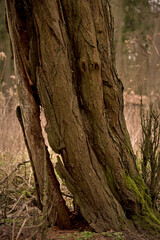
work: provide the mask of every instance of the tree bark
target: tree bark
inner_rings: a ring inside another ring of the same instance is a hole
[[[47,161],[47,170],[49,186],[48,207],[50,211],[50,216],[49,217],[52,223],[58,222],[61,228],[70,228],[71,226],[67,208],[60,192],[59,184],[54,173],[53,167],[51,162],[49,158],[49,154],[44,142],[40,121],[40,107],[37,102],[39,97],[35,98],[33,93],[34,89],[31,78],[29,74],[28,60],[26,55],[28,46],[28,36],[29,32],[27,31],[29,22],[27,22],[29,15],[28,9],[26,10],[27,5],[25,5],[25,1],[20,3],[19,1],[6,1],[7,13],[7,17],[9,25],[10,35],[13,46],[14,56],[14,60],[16,68],[16,74],[18,82],[17,84],[18,86],[20,105],[21,119],[21,126],[22,126],[26,144],[34,174],[36,182],[38,186],[38,192],[40,192],[41,202],[43,198],[44,176],[44,162]]]
[[[39,137],[34,139],[34,146],[39,139],[40,128],[35,128],[39,121],[38,110],[30,112],[34,105],[37,109],[39,104],[44,108],[47,124],[46,131],[48,135],[49,144],[55,152],[61,154],[63,162],[57,162],[57,168],[64,179],[68,187],[73,194],[80,208],[83,215],[93,229],[99,232],[111,229],[119,230],[129,225],[127,218],[132,218],[133,215],[142,215],[147,212],[148,216],[150,199],[146,192],[146,188],[138,173],[123,114],[123,86],[117,75],[114,64],[115,60],[113,41],[113,21],[109,4],[107,0],[58,0],[54,1],[26,0],[20,2],[13,0],[7,1],[10,24],[10,32],[14,49],[16,67],[21,84],[19,88],[22,108],[24,112],[24,119],[31,117],[24,128],[30,129],[27,136],[32,145],[32,131]],[[33,155],[41,149],[34,147]],[[18,37],[14,41],[13,28]],[[36,118],[36,122],[32,128],[30,123]],[[12,7],[16,12],[11,12]],[[27,91],[27,96],[22,92]],[[14,25],[10,22],[14,19]],[[38,172],[39,166],[35,166]]]

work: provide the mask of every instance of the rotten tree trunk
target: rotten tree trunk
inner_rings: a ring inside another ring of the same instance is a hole
[[[149,196],[145,193],[146,189],[138,174],[133,153],[125,124],[123,113],[122,84],[117,76],[114,65],[113,30],[111,13],[109,4],[107,0],[49,0],[45,1],[35,0],[24,0],[19,3],[15,0],[8,1],[10,25],[10,32],[14,49],[16,65],[20,81],[19,88],[22,108],[24,112],[24,120],[28,141],[33,144],[32,131],[35,131],[34,147],[33,153],[34,157],[40,151],[39,144],[37,150],[35,147],[41,136],[39,124],[38,103],[43,106],[47,122],[46,129],[50,145],[55,152],[61,154],[64,163],[58,161],[57,168],[65,180],[68,187],[73,194],[80,208],[83,215],[90,225],[98,232],[110,229],[120,230],[128,223],[127,219],[134,215],[143,214],[143,210],[148,211]],[[18,36],[15,41],[13,29]],[[34,169],[41,170],[38,164]],[[11,25],[11,18],[15,20]],[[12,8],[16,11],[11,12]],[[28,117],[32,118],[27,121]]]

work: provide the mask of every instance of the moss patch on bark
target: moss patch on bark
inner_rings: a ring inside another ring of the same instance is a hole
[[[154,213],[152,209],[152,203],[151,198],[149,194],[149,191],[143,180],[140,176],[138,176],[133,179],[126,173],[124,173],[124,179],[129,190],[134,193],[139,204],[142,212],[137,216],[133,216],[132,219],[136,225],[140,225],[142,229],[148,229],[148,231],[155,231],[160,232],[160,222],[159,220]]]

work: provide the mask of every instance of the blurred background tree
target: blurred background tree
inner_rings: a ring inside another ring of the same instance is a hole
[[[124,90],[125,116],[129,133],[130,133],[131,141],[135,152],[141,152],[139,147],[142,135],[139,113],[141,96],[142,96],[145,107],[149,107],[149,101],[153,102],[159,110],[160,106],[159,90],[160,86],[159,76],[160,72],[160,0],[142,0],[138,1],[134,0],[110,0],[112,6],[112,10],[114,18],[115,34],[116,60],[117,71],[124,85]]]
[[[16,161],[23,156],[24,152],[24,148],[25,148],[23,139],[19,124],[17,120],[15,110],[18,103],[17,93],[16,86],[16,81],[15,77],[13,60],[12,59],[11,46],[6,24],[5,17],[5,0],[0,0],[0,137],[1,135],[0,144],[0,165],[3,165],[3,162],[12,162],[11,165],[16,159]],[[9,167],[9,165],[6,166]]]
[[[113,13],[115,21],[115,34],[116,56],[117,67],[119,75],[123,82],[125,89],[125,91],[129,92],[134,91],[136,94],[155,95],[158,93],[160,85],[159,76],[160,67],[159,63],[160,59],[160,0],[142,0],[138,1],[134,0],[111,0]]]
[[[6,57],[5,69],[3,69],[4,67],[4,61],[1,61],[0,66],[0,74],[2,77],[1,81],[0,90],[5,93],[6,92],[8,87],[13,85],[11,80],[10,77],[11,76],[14,74],[13,61],[11,61],[11,52],[9,36],[7,30],[7,28],[5,18],[5,2],[4,0],[0,0],[0,52],[4,52],[7,58]],[[3,73],[3,77],[2,75]]]

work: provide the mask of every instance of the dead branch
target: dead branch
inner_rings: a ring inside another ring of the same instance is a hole
[[[36,225],[29,226],[25,226],[24,229],[32,229],[37,228],[38,229],[44,224],[45,218],[40,224]]]
[[[17,164],[17,166],[11,171],[12,172],[0,181],[0,185],[6,182],[13,174],[14,173],[18,170],[20,166],[24,165],[30,162],[31,161],[24,161],[26,162],[21,162]]]
[[[21,195],[18,200],[13,206],[12,209],[7,213],[11,213],[15,208],[21,199],[22,197],[23,199],[23,195]]]
[[[24,203],[20,209],[17,214],[17,216],[19,216],[21,212],[25,209],[28,204],[32,202],[33,198],[31,198],[31,199]]]

